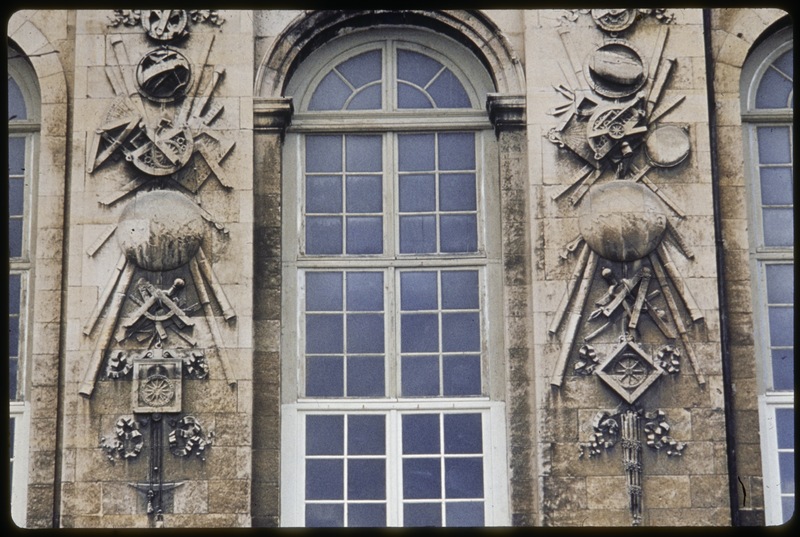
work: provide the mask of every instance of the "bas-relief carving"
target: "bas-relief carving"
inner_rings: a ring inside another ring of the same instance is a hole
[[[147,443],[149,455],[148,480],[129,484],[144,494],[152,525],[162,526],[166,494],[183,482],[166,481],[162,471],[163,452],[168,449],[174,456],[187,457],[193,454],[204,460],[214,434],[206,432],[194,416],[181,416],[183,390],[191,389],[185,380],[209,378],[209,354],[218,356],[224,378],[232,387],[236,382],[222,341],[216,309],[228,323],[237,317],[206,255],[209,233],[229,233],[191,198],[212,174],[225,189],[230,189],[221,165],[235,144],[214,130],[213,124],[224,109],[211,98],[224,74],[224,69],[207,65],[215,34],[207,34],[195,44],[190,38],[191,24],[208,23],[218,26],[223,22],[214,11],[152,10],[116,10],[111,26],[139,26],[157,47],[143,54],[138,63],[129,59],[124,35],[110,35],[112,63],[105,70],[116,97],[93,136],[88,155],[88,173],[96,174],[101,167],[109,166],[103,177],[128,176],[127,183],[99,203],[107,207],[129,197],[116,225],[110,226],[86,252],[92,257],[114,235],[121,252],[116,265],[84,327],[84,336],[95,338],[95,348],[83,376],[79,394],[90,398],[101,370],[111,381],[128,381],[131,386],[130,409],[135,415],[118,418],[112,441],[100,440],[110,459],[135,459]],[[150,428],[147,441],[140,431],[140,426]],[[174,428],[167,434],[164,430],[165,419]],[[110,161],[125,160],[112,169]]]
[[[687,216],[668,193],[668,187],[646,177],[662,169],[679,168],[692,151],[687,127],[659,122],[685,99],[681,95],[663,104],[663,91],[668,84],[677,60],[664,57],[669,26],[659,26],[652,41],[636,40],[636,21],[644,15],[653,15],[664,24],[672,20],[664,10],[615,10],[573,11],[557,30],[570,68],[561,67],[566,82],[554,88],[570,101],[549,111],[562,120],[545,137],[583,162],[581,170],[552,200],[576,209],[580,235],[566,245],[562,258],[576,257],[570,281],[548,329],[552,336],[561,335],[561,349],[551,376],[551,385],[561,387],[571,357],[576,376],[596,375],[622,402],[614,412],[600,411],[593,422],[593,441],[580,446],[593,457],[615,446],[620,439],[633,525],[642,524],[642,436],[648,448],[664,449],[669,456],[680,455],[686,446],[668,435],[670,428],[663,411],[645,411],[636,405],[643,394],[664,375],[679,374],[682,355],[688,360],[699,386],[705,383],[687,326],[703,320],[703,315],[672,259],[671,249],[690,260],[695,256],[674,223]],[[590,15],[603,36],[601,43],[587,53],[585,36],[581,42],[569,27],[580,15]],[[580,333],[584,336],[576,353],[572,354]]]

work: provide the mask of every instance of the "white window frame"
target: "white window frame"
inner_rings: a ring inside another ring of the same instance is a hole
[[[757,109],[755,103],[756,92],[764,74],[778,57],[793,47],[792,28],[787,28],[775,33],[758,46],[743,67],[741,82],[741,100],[745,164],[745,176],[748,187],[748,214],[750,225],[750,264],[754,302],[754,334],[759,392],[758,400],[766,525],[783,524],[775,410],[779,408],[794,408],[794,390],[773,390],[772,363],[767,298],[766,266],[778,264],[794,264],[794,247],[769,247],[764,245],[761,190],[757,136],[757,127],[779,126],[793,128],[793,109]]]
[[[30,408],[28,397],[30,338],[30,300],[34,278],[34,247],[36,183],[38,175],[38,147],[41,128],[41,101],[35,72],[23,56],[14,49],[7,47],[8,59],[7,68],[8,76],[15,80],[23,96],[28,118],[8,121],[8,137],[25,138],[25,160],[22,247],[21,256],[8,259],[10,273],[20,274],[19,346],[18,355],[17,399],[9,401],[9,419],[14,419],[15,433],[14,457],[13,461],[14,469],[11,485],[11,512],[14,523],[21,527],[26,527],[27,503],[28,459]]]
[[[297,111],[285,136],[283,166],[283,244],[281,460],[281,525],[293,527],[305,525],[305,443],[304,418],[310,413],[382,412],[387,414],[387,526],[398,525],[402,520],[402,460],[400,454],[399,415],[408,412],[480,412],[483,416],[484,523],[488,526],[509,525],[505,403],[505,358],[503,354],[502,298],[503,267],[501,257],[499,188],[496,139],[482,103],[493,84],[476,58],[457,42],[425,30],[389,29],[358,31],[329,43],[311,54],[298,69],[285,91],[294,98]],[[386,398],[303,398],[303,272],[310,270],[371,270],[384,272],[384,301]],[[399,275],[401,270],[463,269],[479,271],[482,331],[481,396],[400,398]],[[478,252],[462,254],[399,254],[399,228],[396,168],[397,134],[409,132],[457,132],[475,132],[478,221]],[[314,256],[302,254],[304,238],[304,135],[317,134],[383,134],[383,254],[354,256]],[[461,79],[473,105],[471,109],[394,110],[393,78],[383,71],[383,111],[305,112],[314,88],[331,67],[366,49],[374,42],[383,42],[384,52],[398,43],[433,56]]]

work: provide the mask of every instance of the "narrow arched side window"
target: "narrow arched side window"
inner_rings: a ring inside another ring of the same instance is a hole
[[[750,255],[753,284],[756,353],[759,361],[759,404],[764,482],[766,523],[781,524],[793,516],[795,503],[794,474],[794,310],[793,113],[793,49],[792,28],[785,28],[769,37],[753,50],[743,66],[741,88],[741,104],[748,178],[751,243]]]
[[[493,319],[502,317],[502,266],[500,255],[499,188],[496,139],[484,105],[494,85],[482,64],[460,43],[427,30],[391,27],[357,31],[327,43],[305,58],[286,86],[297,110],[286,134],[284,150],[283,308],[284,332],[282,356],[291,361],[282,380],[282,524],[293,526],[471,526],[508,525],[502,330]]]
[[[8,202],[8,242],[9,246],[8,317],[9,328],[8,349],[9,409],[11,500],[12,517],[18,525],[25,526],[27,490],[29,399],[27,395],[28,375],[27,360],[30,322],[29,299],[32,295],[34,244],[31,235],[35,228],[33,203],[36,178],[36,154],[40,128],[40,99],[37,81],[33,68],[24,56],[14,48],[8,46],[8,175],[7,180]]]

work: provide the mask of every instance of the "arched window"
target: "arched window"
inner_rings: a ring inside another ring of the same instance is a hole
[[[508,524],[502,358],[502,302],[496,140],[485,109],[486,95],[494,89],[486,70],[463,45],[432,32],[396,28],[357,31],[323,45],[304,60],[286,87],[297,109],[284,142],[283,298],[282,463],[282,523],[291,526],[473,526]]]
[[[754,307],[756,349],[759,357],[761,433],[763,459],[766,518],[767,524],[781,524],[794,514],[794,297],[793,144],[793,44],[791,27],[773,35],[757,47],[744,63],[742,78],[742,119],[744,127],[750,203],[751,261],[755,302]]]
[[[28,426],[29,419],[27,389],[28,379],[26,360],[29,338],[29,300],[32,284],[33,258],[31,234],[35,226],[32,220],[36,172],[34,159],[40,128],[40,97],[35,73],[25,57],[14,48],[8,47],[8,184],[9,302],[9,327],[8,350],[10,460],[12,516],[17,525],[24,526],[27,494]]]

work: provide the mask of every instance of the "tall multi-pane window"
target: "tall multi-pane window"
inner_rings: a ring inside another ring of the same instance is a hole
[[[794,321],[793,118],[793,44],[791,27],[772,36],[755,49],[744,65],[742,84],[742,115],[749,168],[751,235],[751,265],[754,277],[753,287],[755,296],[756,342],[760,366],[760,403],[766,520],[768,524],[781,524],[793,516],[795,503],[794,456]]]
[[[7,178],[8,212],[9,273],[8,286],[8,325],[9,439],[12,515],[17,525],[24,525],[27,487],[27,428],[26,377],[25,358],[27,350],[28,314],[27,300],[32,280],[31,221],[34,180],[35,176],[34,153],[39,131],[39,95],[33,68],[19,52],[8,47],[8,174]]]
[[[480,63],[457,43],[427,31],[390,30],[357,32],[328,44],[308,57],[287,86],[297,109],[285,141],[284,194],[284,252],[283,515],[284,524],[308,526],[468,526],[507,524],[504,434],[502,330],[495,322],[503,278],[499,255],[495,138],[483,106],[492,83]]]

